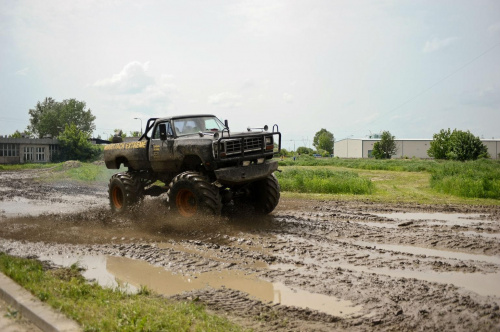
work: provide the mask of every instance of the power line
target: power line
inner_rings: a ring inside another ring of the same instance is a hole
[[[381,116],[391,114],[402,107],[416,99],[439,84],[457,73],[494,49],[500,45],[500,42],[499,42],[477,56],[467,62],[446,76],[440,79],[427,88],[419,92],[419,93],[405,101],[401,104],[397,106],[385,113],[380,115],[379,118],[372,121],[367,124],[372,124],[380,120],[381,120]]]

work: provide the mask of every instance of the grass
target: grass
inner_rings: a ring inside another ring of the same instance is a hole
[[[315,158],[307,156],[302,156],[295,161],[288,159],[279,162],[284,176],[280,181],[284,196],[326,199],[347,199],[354,200],[358,199],[382,202],[398,202],[440,204],[454,203],[465,204],[500,205],[500,161],[492,160],[481,160],[466,162],[407,159],[385,160],[359,159]],[[351,171],[359,178],[371,181],[370,190],[354,194],[352,189],[344,186],[345,190],[341,191],[309,190],[307,185],[301,186],[301,178],[310,178],[305,175],[312,169],[327,169],[334,174]],[[287,178],[286,173],[292,169],[298,178],[295,185],[293,180]]]
[[[38,169],[44,169],[53,167],[59,165],[56,163],[27,163],[23,164],[0,164],[0,171],[17,171],[21,170]]]
[[[429,171],[441,162],[433,160],[409,159],[393,159],[387,160],[365,159],[351,159],[329,158],[316,158],[306,155],[300,155],[294,162],[293,158],[288,158],[279,161],[279,166],[329,166],[355,169],[378,170],[397,171],[416,172]]]
[[[176,302],[154,294],[144,288],[136,294],[129,294],[119,289],[102,288],[96,283],[89,283],[81,276],[78,266],[74,265],[68,269],[45,270],[39,261],[14,257],[0,252],[0,270],[23,287],[40,299],[80,324],[85,331],[232,331],[238,331],[242,329],[225,319],[208,313],[201,305],[191,302]]]
[[[440,165],[440,167],[436,167],[431,170],[430,186],[434,189],[439,192],[461,197],[500,199],[500,163],[490,160],[477,160],[479,161],[459,162],[448,162]]]
[[[297,167],[286,167],[282,173],[276,173],[281,189],[285,191],[301,193],[348,194],[371,194],[373,189],[373,185],[370,179],[361,177],[355,172],[344,170],[339,171],[325,168]]]
[[[41,170],[46,169],[50,169],[53,171],[47,179],[55,181],[62,179],[68,179],[85,182],[93,182],[108,181],[112,174],[119,172],[121,170],[108,170],[104,165],[92,163],[87,163],[75,161],[67,161],[69,162],[53,163],[32,163],[9,165],[0,165],[0,171],[17,171],[39,169]]]
[[[108,169],[103,165],[90,164],[86,163],[82,163],[79,167],[70,168],[65,170],[63,175],[68,177],[74,180],[86,182],[108,182],[111,176],[112,175],[120,171],[115,169]]]

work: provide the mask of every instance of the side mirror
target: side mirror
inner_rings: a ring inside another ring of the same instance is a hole
[[[164,141],[167,139],[167,135],[166,124],[163,123],[159,125],[160,133],[160,138],[163,142]]]
[[[227,118],[225,121],[224,119],[224,124],[227,129],[229,129],[228,122]]]

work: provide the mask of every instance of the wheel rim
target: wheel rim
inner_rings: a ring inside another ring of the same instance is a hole
[[[195,197],[191,190],[184,189],[180,189],[176,196],[176,205],[179,212],[182,216],[186,217],[190,217],[194,215],[197,211],[197,206]]]
[[[112,190],[112,200],[113,204],[116,209],[121,209],[123,206],[123,193],[120,188],[116,186]]]

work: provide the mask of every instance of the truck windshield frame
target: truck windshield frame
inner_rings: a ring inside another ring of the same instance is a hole
[[[202,116],[200,117],[190,117],[174,119],[172,121],[172,126],[176,136],[178,137],[191,135],[196,134],[200,132],[205,132],[212,133],[219,132],[226,128],[222,122],[218,118],[214,116]]]

